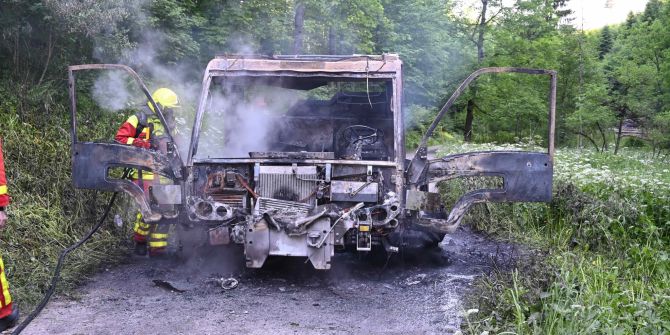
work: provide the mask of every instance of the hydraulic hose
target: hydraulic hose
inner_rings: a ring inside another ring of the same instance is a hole
[[[110,212],[118,193],[116,191],[111,197],[109,202],[102,216],[97,223],[83,238],[67,248],[63,250],[59,257],[51,282],[50,286],[42,300],[38,305],[16,328],[12,333],[12,335],[18,335],[31,323],[36,316],[40,314],[43,309],[47,304],[55,290],[58,282],[60,278],[60,274],[65,257],[72,251],[78,248],[93,236],[102,225]]]

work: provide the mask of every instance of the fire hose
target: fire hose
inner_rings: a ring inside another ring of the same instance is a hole
[[[58,282],[60,279],[60,273],[65,259],[68,254],[78,248],[90,239],[100,228],[108,216],[119,192],[114,192],[109,201],[102,215],[94,227],[81,239],[72,245],[63,250],[58,259],[51,281],[49,288],[40,302],[37,306],[16,328],[12,333],[12,335],[18,335],[32,322],[34,318],[38,316],[49,301],[55,290]],[[126,169],[123,178],[127,178],[130,170]]]

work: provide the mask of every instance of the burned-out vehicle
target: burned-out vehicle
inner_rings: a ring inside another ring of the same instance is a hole
[[[551,200],[553,164],[556,75],[555,71],[517,68],[487,68],[477,71],[465,80],[441,110],[423,138],[416,152],[406,156],[403,113],[402,62],[396,54],[378,56],[221,56],[210,61],[205,72],[187,153],[184,157],[172,139],[165,152],[146,150],[114,143],[79,142],[77,135],[75,74],[83,70],[118,69],[126,71],[135,78],[165,125],[165,119],[136,73],[124,65],[81,65],[69,67],[70,95],[72,101],[73,183],[79,188],[126,192],[135,199],[146,220],[165,224],[177,222],[184,234],[188,233],[212,244],[238,244],[244,247],[247,267],[260,268],[269,256],[305,257],[318,269],[329,269],[335,251],[367,252],[377,248],[396,253],[411,237],[422,236],[433,244],[457,228],[463,216],[473,204],[483,202],[545,202]],[[427,141],[440,120],[469,83],[482,74],[512,72],[548,76],[550,82],[548,152],[468,152],[437,158],[428,158]],[[502,188],[476,190],[464,194],[453,207],[445,209],[438,193],[429,191],[430,184],[457,177],[495,176],[502,179]],[[148,194],[129,180],[110,177],[110,170],[118,167],[139,169],[156,172],[172,180],[169,185],[154,185]]]

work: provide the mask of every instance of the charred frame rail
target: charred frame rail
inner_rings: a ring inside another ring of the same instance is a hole
[[[413,159],[409,162],[406,172],[410,188],[416,191],[431,183],[462,177],[493,176],[502,177],[504,186],[500,189],[480,189],[465,194],[456,202],[447,219],[433,218],[420,211],[416,223],[444,233],[453,233],[460,224],[462,217],[473,204],[484,202],[547,202],[551,200],[552,190],[556,100],[557,73],[553,70],[499,67],[494,68],[483,68],[472,73],[457,89],[442,108],[424,135]],[[550,76],[548,153],[529,152],[489,151],[450,155],[440,159],[427,160],[427,142],[443,117],[471,82],[484,73],[520,73]]]
[[[85,188],[128,193],[136,200],[146,221],[156,221],[161,219],[162,215],[153,211],[142,188],[128,180],[122,178],[118,179],[110,178],[108,174],[110,168],[134,168],[153,171],[173,179],[181,178],[181,171],[183,162],[177,149],[173,150],[173,155],[170,159],[164,154],[158,152],[115,143],[101,143],[79,142],[77,134],[77,114],[75,72],[85,70],[122,70],[127,72],[137,83],[153,108],[164,127],[169,140],[175,143],[160,106],[154,100],[138,74],[128,66],[117,64],[85,64],[85,65],[68,66],[68,82],[71,116],[71,124],[73,183],[76,188]]]

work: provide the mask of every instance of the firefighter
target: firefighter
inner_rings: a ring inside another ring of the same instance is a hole
[[[15,325],[19,317],[19,312],[17,306],[13,306],[13,301],[9,291],[9,287],[5,272],[3,260],[0,255],[0,290],[2,291],[0,295],[0,331],[5,330]],[[7,220],[7,216],[5,210],[9,203],[9,198],[5,173],[2,149],[2,142],[0,139],[0,229],[4,228]]]
[[[155,113],[153,105],[149,102],[137,113],[129,117],[117,131],[115,139],[118,143],[154,150],[165,150],[165,129]],[[147,247],[150,256],[155,257],[165,255],[168,243],[168,235],[169,225],[150,224],[143,221],[142,214],[138,212],[135,218],[133,240],[135,244],[135,253],[142,256],[147,254]],[[179,107],[179,99],[176,93],[167,88],[160,88],[152,94],[153,100],[160,106],[169,127],[174,128],[174,108]],[[145,195],[149,195],[149,187],[154,184],[165,183],[165,178],[151,172],[133,169],[130,179],[144,189]]]

